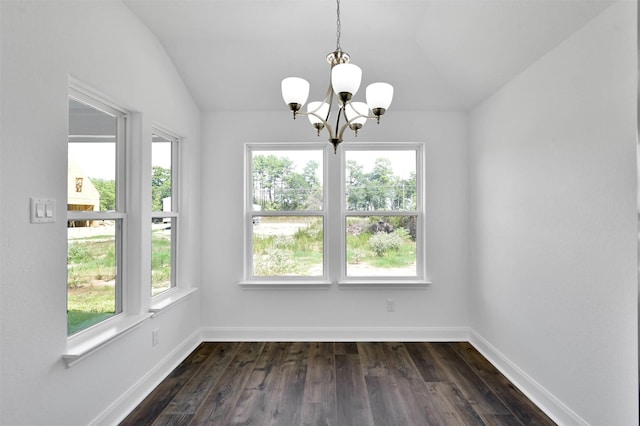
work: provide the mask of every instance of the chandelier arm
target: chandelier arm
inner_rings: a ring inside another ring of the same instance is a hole
[[[343,140],[343,135],[347,127],[351,127],[350,126],[356,119],[361,118],[374,119],[378,119],[378,117],[374,115],[362,115],[362,114],[354,117],[350,120],[349,120],[341,127],[338,129],[337,139]],[[346,119],[346,114],[345,117]]]
[[[325,121],[325,127],[326,129],[329,134],[329,138],[331,139],[335,139],[335,135],[334,131],[332,127],[329,123]]]
[[[325,98],[327,103],[328,103],[329,107],[326,118],[328,121],[332,110],[333,104],[333,95],[334,93],[331,85],[329,85],[329,87],[327,95]],[[328,96],[328,100],[327,98]]]
[[[326,122],[329,118],[331,111],[332,104],[333,98],[333,92],[332,87],[330,84],[323,100],[314,110],[309,111],[308,110],[306,114],[301,111],[297,112],[302,115],[307,115],[312,114],[322,120],[326,126]],[[329,104],[328,114],[323,119],[315,114],[317,112],[322,108],[322,102]]]
[[[340,128],[337,135],[337,139],[341,140],[343,139],[343,135],[347,127],[349,127],[350,122],[348,122],[344,124]]]
[[[330,81],[326,94],[323,101],[329,105],[329,108],[326,116],[324,121],[328,121],[330,116],[333,104],[333,92],[334,94],[333,88]]]
[[[355,120],[359,118],[376,119],[377,119],[377,116],[373,115],[365,115],[361,114],[356,116],[355,116],[350,120],[349,120],[347,124],[350,124]]]
[[[335,127],[336,129],[340,128],[340,118],[342,114],[345,114],[345,121],[346,119],[346,114],[343,107],[340,107],[340,108],[337,114],[336,123]],[[338,138],[339,139],[341,140],[343,131],[339,133]],[[343,127],[348,124],[348,122],[343,126]]]
[[[311,115],[319,119],[323,124],[329,133],[330,138],[333,138],[334,134],[333,128],[332,127],[326,119],[315,113],[318,110],[310,112],[305,112],[301,111],[297,112],[298,115],[307,116]]]

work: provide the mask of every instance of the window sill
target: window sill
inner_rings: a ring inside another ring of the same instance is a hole
[[[332,281],[320,280],[276,281],[277,280],[269,281],[248,280],[239,282],[239,285],[245,288],[251,289],[264,288],[289,288],[312,289],[321,289],[328,288],[332,285]]]
[[[198,291],[198,288],[183,289],[177,288],[169,290],[164,294],[159,295],[152,299],[152,302],[149,311],[154,317],[170,307],[180,302],[192,294]]]
[[[345,288],[377,288],[375,289],[384,288],[394,288],[392,289],[404,288],[413,289],[426,287],[432,284],[431,281],[415,279],[414,280],[408,279],[403,279],[375,280],[364,278],[360,279],[347,279],[338,281],[338,286]]]
[[[152,313],[143,313],[135,315],[128,315],[114,318],[92,330],[88,330],[77,335],[73,336],[68,339],[67,350],[62,356],[68,368],[102,348],[123,336],[138,326],[147,319],[151,317]]]

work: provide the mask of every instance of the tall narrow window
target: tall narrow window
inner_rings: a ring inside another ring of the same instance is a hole
[[[126,226],[124,167],[125,153],[124,145],[125,125],[125,113],[75,90],[70,90],[69,107],[67,218],[68,228],[67,300],[68,334],[72,335],[99,323],[122,312],[123,306],[123,233]]]
[[[247,214],[248,240],[246,245],[250,248],[247,258],[247,277],[252,280],[267,280],[278,278],[285,281],[325,277],[324,244],[325,213],[323,169],[324,159],[324,150],[297,147],[284,149],[280,146],[267,146],[256,148],[249,146],[247,156],[248,163]]]
[[[423,274],[421,258],[423,237],[420,231],[422,221],[421,194],[418,184],[421,173],[421,149],[396,147],[385,149],[378,148],[372,149],[365,146],[344,150],[345,177],[344,196],[345,211],[343,216],[345,249],[346,254],[345,271],[346,278],[408,277],[421,278]]]
[[[152,235],[151,244],[151,295],[155,296],[176,286],[176,248],[178,221],[178,193],[177,170],[179,142],[179,138],[155,128],[152,137],[152,165],[151,188],[152,215],[151,220]]]

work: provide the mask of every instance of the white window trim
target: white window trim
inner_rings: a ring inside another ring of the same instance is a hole
[[[420,142],[365,142],[344,142],[340,151],[340,186],[342,190],[333,192],[339,192],[340,220],[340,277],[337,283],[341,286],[391,286],[395,288],[399,286],[423,286],[432,283],[426,279],[426,266],[425,216],[425,190],[424,186],[425,144]],[[346,254],[346,234],[345,229],[347,216],[417,216],[416,233],[422,240],[421,244],[416,244],[416,276],[409,277],[399,276],[347,276]],[[397,151],[416,150],[416,193],[418,197],[415,211],[376,210],[372,211],[351,211],[346,209],[346,193],[344,184],[346,180],[346,158],[345,151],[370,151],[374,150]]]
[[[171,143],[171,211],[167,212],[151,212],[151,219],[158,218],[171,218],[172,233],[171,242],[171,287],[166,290],[151,297],[151,303],[150,312],[157,312],[165,307],[190,294],[190,291],[181,291],[178,278],[179,237],[180,221],[180,148],[182,140],[179,136],[161,126],[153,124],[152,133],[162,137]]]
[[[152,316],[152,313],[148,313],[134,314],[120,314],[103,321],[95,326],[85,329],[69,337],[66,350],[62,357],[69,368],[81,360],[118,339],[140,325],[144,321]]]
[[[67,211],[67,219],[86,220],[114,220],[116,224],[116,264],[118,269],[115,286],[116,295],[116,314],[109,319],[118,317],[127,312],[125,283],[127,283],[127,264],[126,260],[127,242],[127,197],[126,155],[127,149],[128,115],[125,110],[116,106],[102,97],[76,85],[71,81],[68,93],[68,97],[91,107],[115,118],[117,123],[116,130],[117,134],[116,145],[116,211],[87,212]],[[104,321],[99,322],[85,330],[97,329],[100,333],[99,327]],[[76,333],[68,338],[72,340]]]
[[[118,107],[103,96],[89,89],[84,85],[74,79],[70,78],[68,97],[90,106],[107,114],[118,118],[116,152],[116,180],[118,184],[116,191],[116,211],[83,212],[73,211],[67,211],[67,220],[115,220],[118,228],[116,236],[117,251],[118,255],[116,262],[118,268],[116,290],[116,314],[109,318],[67,337],[66,349],[62,356],[68,367],[72,365],[129,332],[151,316],[151,313],[139,313],[129,305],[127,296],[132,290],[129,286],[130,280],[128,275],[127,258],[128,228],[127,213],[127,189],[128,185],[126,173],[126,160],[128,128],[128,113],[123,109]]]
[[[422,287],[432,283],[427,278],[425,228],[425,214],[426,198],[424,182],[425,168],[425,142],[392,143],[370,142],[344,142],[338,150],[338,154],[334,154],[332,147],[325,143],[265,143],[256,142],[245,144],[245,171],[244,194],[245,213],[244,236],[244,280],[238,284],[250,288],[286,288],[297,287],[310,289],[328,287],[335,283],[344,288],[378,288],[386,286],[394,288],[411,288]],[[274,211],[254,212],[253,207],[251,186],[252,178],[252,151],[257,150],[323,150],[323,212],[278,212]],[[317,277],[252,277],[252,219],[254,215],[265,216],[323,216],[324,235],[323,248],[323,275],[321,279]],[[346,168],[345,149],[352,150],[416,150],[416,189],[418,196],[416,211],[347,211],[344,187]],[[417,233],[422,242],[416,245],[416,276],[350,277],[346,276],[346,240],[345,225],[347,216],[373,216],[371,215],[408,216],[417,216]],[[330,174],[330,170],[335,171],[335,167],[339,167],[340,173]],[[341,188],[333,191],[329,188]],[[334,249],[339,245],[339,250]]]
[[[245,170],[244,193],[245,206],[244,245],[244,280],[239,283],[244,286],[296,286],[327,286],[332,283],[328,279],[327,245],[328,219],[327,174],[328,176],[327,144],[323,143],[245,143]],[[322,151],[323,162],[323,210],[281,211],[263,211],[257,212],[253,211],[253,195],[249,185],[253,178],[252,173],[252,153],[255,150],[279,151],[304,150]],[[323,217],[323,275],[311,277],[299,276],[256,277],[252,275],[253,249],[252,221],[254,216],[298,216]]]

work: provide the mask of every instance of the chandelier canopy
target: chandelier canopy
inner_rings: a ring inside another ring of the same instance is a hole
[[[333,146],[336,153],[338,145],[343,141],[343,135],[347,127],[354,131],[356,136],[368,119],[374,119],[379,123],[381,117],[390,106],[393,96],[393,86],[383,82],[378,82],[368,85],[366,89],[366,102],[353,102],[352,99],[359,90],[363,71],[357,66],[350,63],[350,56],[340,48],[341,29],[340,12],[340,0],[337,0],[337,13],[336,50],[328,54],[326,59],[331,68],[331,75],[328,89],[323,101],[317,101],[309,102],[306,112],[301,109],[308,100],[310,85],[306,80],[298,77],[289,77],[282,80],[281,86],[283,99],[293,114],[294,119],[299,115],[306,115],[319,136],[322,130],[326,129],[329,135],[329,141]],[[335,120],[335,127],[329,124],[335,94],[338,109]],[[345,123],[341,125],[340,118],[344,119]]]

